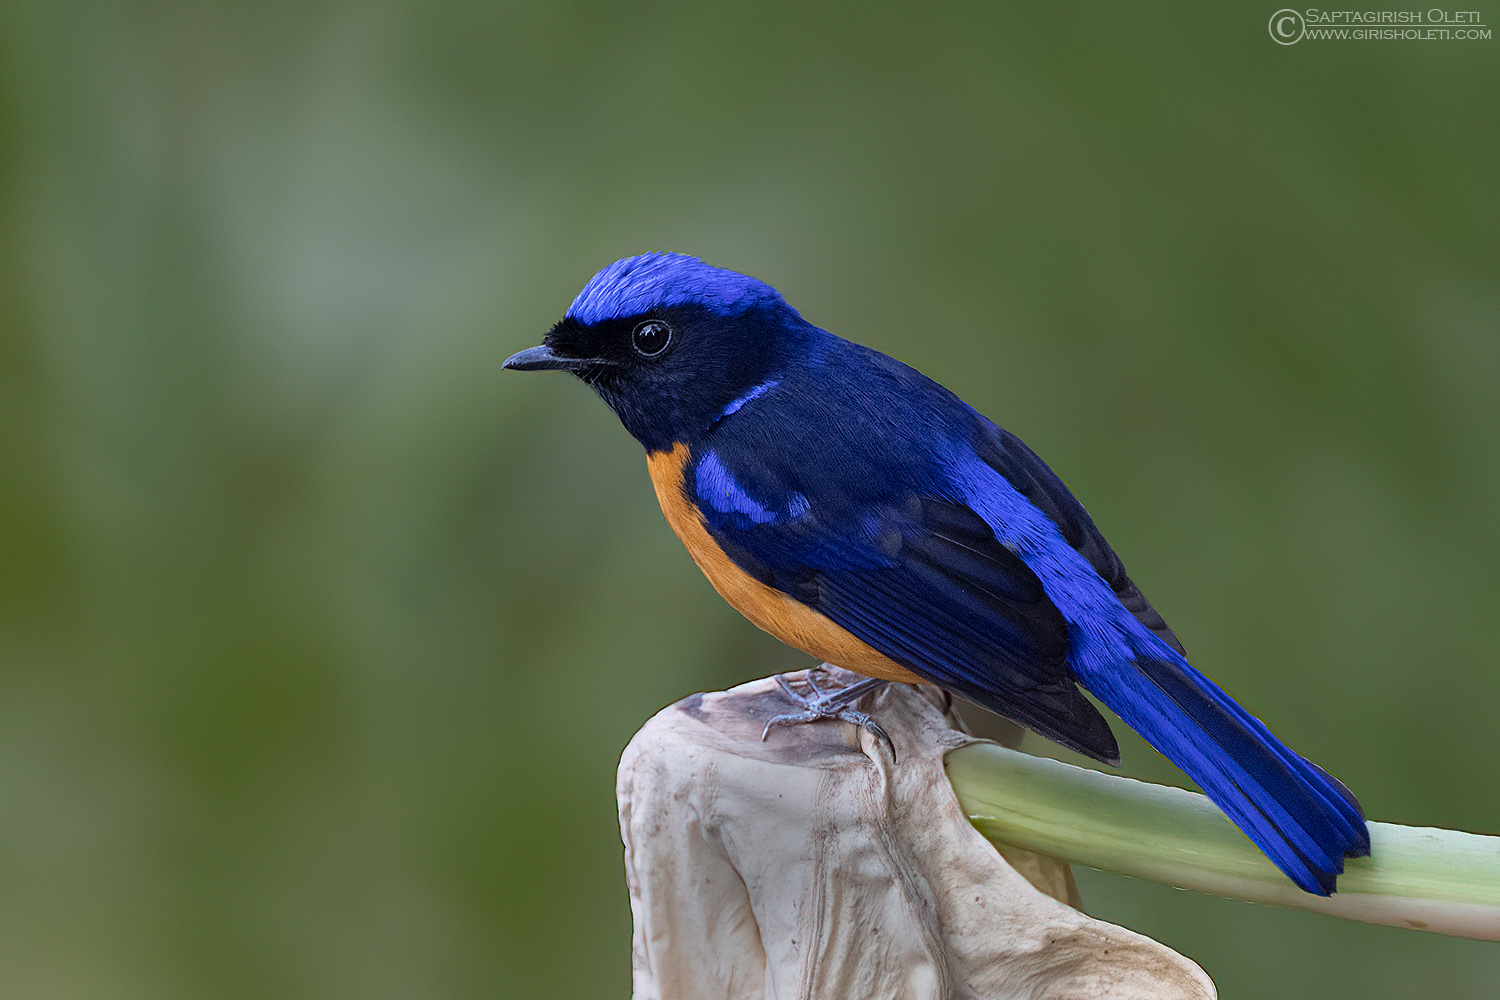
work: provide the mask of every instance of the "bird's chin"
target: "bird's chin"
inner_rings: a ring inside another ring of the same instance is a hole
[[[615,367],[605,362],[593,361],[572,369],[574,374],[593,388],[608,402],[613,406],[613,382],[611,369]]]

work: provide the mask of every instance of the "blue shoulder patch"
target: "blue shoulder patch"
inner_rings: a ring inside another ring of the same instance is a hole
[[[708,265],[698,258],[679,253],[651,252],[616,261],[602,269],[585,285],[568,310],[568,317],[586,324],[641,314],[653,309],[689,304],[700,305],[719,315],[735,315],[759,303],[782,303],[781,295],[770,286],[752,277]]]
[[[727,517],[740,528],[747,528],[753,525],[782,524],[799,519],[810,510],[811,503],[803,493],[790,491],[784,498],[787,510],[785,515],[768,508],[748,494],[721,460],[715,450],[709,449],[697,463],[695,471],[697,497],[719,514]]]
[[[780,379],[771,379],[756,386],[748,392],[727,405],[722,412],[720,419],[731,415],[739,410],[748,403],[754,400],[780,384]]]

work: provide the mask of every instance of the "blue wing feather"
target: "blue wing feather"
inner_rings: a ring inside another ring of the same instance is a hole
[[[924,377],[882,355],[845,343],[828,352],[817,386],[801,385],[794,374],[717,426],[686,487],[697,497],[710,533],[736,563],[769,585],[809,605],[912,671],[1082,753],[1114,763],[1119,751],[1106,722],[1078,688],[1085,687],[1184,771],[1304,890],[1331,893],[1345,857],[1369,853],[1368,834],[1356,801],[1340,783],[1284,746],[1258,721],[1187,663],[1176,636],[1133,583],[1083,507],[1054,473],[1021,442]],[[826,428],[842,429],[833,445]]]
[[[1053,470],[1016,436],[975,412],[977,432],[973,437],[974,455],[1003,477],[1022,496],[1058,527],[1064,541],[1081,554],[1094,570],[1110,587],[1119,603],[1145,627],[1179,653],[1185,654],[1185,649],[1163,618],[1126,574],[1122,563],[1082,505]]]
[[[745,490],[720,446],[699,457],[688,488],[698,496],[709,532],[733,561],[757,578],[812,607],[898,663],[1060,743],[1102,761],[1118,762],[1118,746],[1104,718],[1078,689],[1067,661],[1069,648],[1067,624],[1034,573],[1017,554],[1001,544],[985,521],[964,505],[915,493],[876,505],[852,505],[828,494],[806,496],[807,485],[788,468],[779,497]],[[758,457],[756,478],[765,481],[764,456]]]

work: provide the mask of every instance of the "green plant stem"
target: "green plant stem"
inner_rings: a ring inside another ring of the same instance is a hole
[[[1297,890],[1204,795],[1099,772],[978,742],[949,752],[946,770],[960,801],[976,828],[991,841],[1059,857],[1091,867],[1227,897],[1298,908],[1364,921],[1487,940],[1500,940],[1500,838],[1447,830],[1371,822],[1372,857],[1349,860],[1333,897],[1322,898]]]

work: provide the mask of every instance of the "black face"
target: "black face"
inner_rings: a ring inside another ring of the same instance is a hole
[[[522,370],[557,369],[573,371],[611,406],[631,433],[651,451],[666,449],[679,440],[692,443],[718,419],[728,404],[775,374],[789,353],[813,330],[790,309],[758,306],[729,318],[695,305],[682,305],[586,325],[568,317],[552,327],[543,346],[515,355],[504,367]]]

